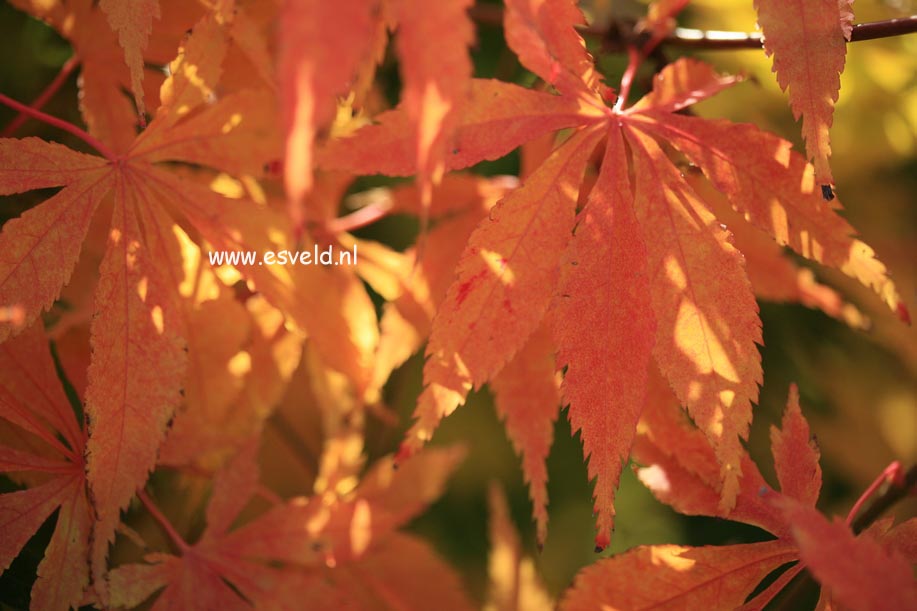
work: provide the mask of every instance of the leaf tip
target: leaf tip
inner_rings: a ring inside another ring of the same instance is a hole
[[[411,458],[415,454],[415,449],[406,443],[402,443],[395,455],[392,463],[393,469],[396,470],[405,462]]]
[[[595,542],[594,553],[600,553],[606,549],[610,543],[610,537],[608,533],[604,532],[597,534],[595,538]]]
[[[899,301],[896,310],[897,315],[899,319],[907,325],[911,325],[911,319],[910,315],[909,310],[904,302]]]

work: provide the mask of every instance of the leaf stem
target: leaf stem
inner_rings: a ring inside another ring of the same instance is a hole
[[[904,473],[901,464],[896,461],[885,469],[876,481],[871,485],[854,506],[848,519],[848,523],[857,535],[870,525],[883,513],[893,505],[908,495],[917,493],[917,464],[913,465]],[[878,494],[864,511],[856,515],[868,497],[887,482],[888,486]]]
[[[639,66],[644,58],[643,53],[639,52],[635,47],[631,46],[627,49],[628,57],[628,65],[622,77],[619,95],[613,108],[617,111],[622,110],[629,96],[636,73]]]
[[[661,39],[661,45],[712,50],[758,49],[762,47],[762,37],[760,32],[744,32],[705,30],[686,28],[677,28],[672,32]],[[917,32],[917,15],[880,21],[862,23],[854,25],[850,42],[854,42],[905,35]],[[608,49],[623,50],[635,40],[646,34],[639,31],[635,21],[618,20],[604,25],[594,25],[576,28],[583,34],[602,38]],[[468,11],[472,18],[480,24],[500,27],[503,22],[503,12],[500,6],[477,4]]]
[[[899,462],[895,461],[887,467],[867,489],[855,504],[847,518],[847,523],[855,534],[859,534],[869,526],[883,513],[897,502],[909,494],[917,493],[917,463],[904,472]],[[809,570],[802,570],[780,594],[781,604],[775,607],[781,609],[798,609],[801,603],[817,585]],[[865,511],[859,512],[867,499],[886,482],[890,484],[876,496]]]
[[[629,61],[626,71],[622,77],[620,93],[615,105],[615,110],[622,110],[628,99],[638,68],[643,61],[652,54],[665,38],[664,30],[658,30],[652,34],[648,41],[638,48],[630,44],[627,49]],[[682,2],[672,6],[669,13],[661,17],[660,21],[664,22],[675,17],[677,13],[683,9],[686,3]]]
[[[1,103],[30,117],[38,120],[67,132],[79,138],[97,151],[110,162],[117,162],[118,156],[102,142],[84,130],[69,122],[50,115],[26,105],[0,93],[0,103]]]
[[[384,199],[377,202],[371,203],[347,215],[329,220],[324,223],[324,230],[334,234],[345,232],[351,232],[373,223],[386,216],[392,208],[392,202],[388,199]]]
[[[54,96],[63,85],[75,69],[79,66],[80,62],[78,57],[75,55],[69,58],[63,65],[58,73],[48,86],[41,92],[29,106],[31,109],[40,110]],[[0,137],[12,137],[16,130],[28,120],[29,116],[25,112],[21,111],[0,133]]]
[[[190,550],[190,546],[178,533],[169,521],[143,489],[138,491],[138,497],[151,515],[159,524],[182,553],[183,554]]]

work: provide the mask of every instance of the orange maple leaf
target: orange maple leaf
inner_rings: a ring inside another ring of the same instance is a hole
[[[913,580],[902,547],[886,534],[891,524],[878,524],[856,537],[848,525],[830,522],[814,508],[822,485],[818,451],[800,407],[796,387],[791,387],[781,429],[771,428],[771,447],[781,493],[771,490],[747,454],[742,457],[742,486],[733,509],[724,512],[718,504],[720,483],[715,475],[718,467],[713,450],[703,442],[702,433],[683,417],[671,392],[658,384],[645,407],[633,453],[637,477],[662,501],[684,514],[717,516],[757,526],[775,535],[777,540],[745,545],[694,548],[677,546],[644,546],[585,570],[566,599],[573,608],[579,608],[586,594],[598,592],[607,605],[619,604],[623,596],[655,604],[687,601],[705,608],[763,609],[803,568],[809,568],[827,591],[843,604],[862,609],[905,608],[914,600]],[[657,574],[642,578],[638,590],[605,588],[601,580],[614,579],[613,575],[632,575],[645,570]],[[744,601],[765,575],[781,564],[799,560],[751,600]],[[674,590],[641,586],[658,580],[680,584]],[[912,527],[913,519],[896,527],[904,538]],[[646,565],[648,558],[660,559],[652,570]],[[897,603],[887,597],[894,591]],[[690,592],[690,599],[678,598]]]
[[[875,289],[894,310],[900,304],[884,267],[865,244],[850,237],[851,227],[816,192],[810,166],[784,141],[749,126],[684,116],[674,113],[737,82],[694,60],[678,60],[661,71],[650,94],[629,109],[608,108],[575,25],[581,17],[568,3],[518,0],[506,4],[506,38],[525,66],[559,89],[561,96],[527,91],[494,81],[473,81],[470,99],[457,123],[453,153],[446,166],[455,169],[502,155],[519,144],[565,126],[576,129],[519,188],[503,199],[472,235],[458,267],[458,276],[434,319],[424,372],[425,386],[400,455],[405,457],[424,444],[442,419],[463,403],[467,391],[494,379],[536,329],[553,301],[565,315],[551,317],[560,366],[567,365],[564,393],[575,429],[580,429],[596,486],[597,546],[605,546],[612,523],[614,490],[639,414],[650,353],[715,448],[720,467],[722,510],[734,507],[741,485],[743,447],[762,375],[756,344],[762,339],[756,305],[739,250],[660,145],[670,145],[688,157],[751,223],[806,257],[839,268]],[[418,167],[403,135],[408,115],[403,108],[381,114],[376,124],[359,130],[354,137],[331,142],[317,157],[323,166],[365,173],[412,174]],[[608,139],[609,159],[602,163],[596,187],[577,218],[577,201],[585,196],[583,169],[601,139]],[[620,278],[615,279],[617,253],[602,243],[618,230],[629,245]],[[621,358],[621,376],[606,361],[620,352]],[[603,301],[591,300],[594,291],[605,291]],[[577,246],[589,236],[593,249]],[[603,311],[621,307],[619,315]]]
[[[125,60],[131,74],[131,86],[137,105],[138,111],[141,116],[145,113],[144,94],[142,86],[143,74],[143,54],[153,27],[153,20],[161,17],[158,0],[143,0],[128,2],[121,2],[117,0],[100,0],[100,7],[106,14],[111,27],[118,35],[118,40],[125,53]]]
[[[426,228],[427,211],[432,203],[432,186],[440,182],[444,171],[448,145],[460,110],[465,101],[472,71],[471,63],[467,50],[473,39],[472,25],[466,11],[472,0],[443,0],[433,3],[422,0],[395,0],[394,10],[398,24],[397,42],[404,84],[403,104],[414,125],[418,174],[418,185],[423,206],[422,231]],[[436,46],[435,53],[430,47],[433,40]]]
[[[84,591],[89,584],[89,567],[87,562],[94,516],[86,491],[85,456],[86,434],[78,421],[59,381],[45,335],[39,322],[0,346],[0,419],[4,429],[0,435],[0,471],[9,474],[13,481],[27,484],[27,489],[0,495],[0,573],[6,570],[25,544],[54,512],[58,512],[54,532],[38,569],[38,577],[32,588],[31,601],[33,608],[63,610],[78,606]]]
[[[473,38],[471,22],[466,10],[471,0],[443,0],[433,3],[410,0],[396,0],[387,5],[379,1],[348,0],[332,3],[315,0],[294,0],[284,4],[280,37],[280,75],[286,144],[285,151],[284,178],[294,227],[300,227],[305,219],[304,204],[312,189],[313,148],[318,137],[334,118],[338,98],[363,87],[384,52],[385,24],[398,28],[397,46],[404,86],[403,97],[413,161],[419,169],[419,186],[425,210],[430,207],[433,185],[439,183],[445,168],[447,150],[457,118],[464,103],[471,74],[471,64],[467,50]],[[327,23],[337,23],[339,27],[327,28]]]
[[[831,152],[829,134],[833,119],[833,112],[840,88],[840,75],[844,69],[847,41],[850,35],[849,24],[853,18],[851,6],[852,0],[795,0],[790,2],[771,0],[755,0],[758,22],[763,33],[765,52],[774,58],[773,68],[780,86],[784,91],[789,88],[790,105],[797,120],[802,116],[802,130],[806,143],[807,156],[814,162],[816,181],[826,187],[825,198],[832,199],[830,185],[834,182],[828,161]]]
[[[561,395],[557,377],[553,346],[548,326],[543,326],[534,332],[527,342],[514,357],[494,378],[491,383],[494,394],[494,402],[498,415],[504,422],[507,434],[516,452],[522,456],[522,468],[524,479],[528,483],[536,526],[536,535],[539,545],[543,545],[547,534],[548,513],[547,474],[546,462],[553,440],[554,423],[559,413]]]
[[[170,0],[162,0],[158,14],[155,0],[146,0],[142,3],[114,2],[99,3],[92,0],[65,0],[53,2],[32,2],[28,0],[14,0],[12,4],[48,24],[73,46],[74,60],[79,62],[79,108],[90,133],[118,152],[126,151],[135,138],[139,112],[143,113],[146,99],[153,108],[158,107],[160,87],[165,78],[162,71],[146,69],[145,65],[167,65],[186,32],[199,20],[204,11],[198,3]],[[152,35],[139,22],[151,22],[155,14],[161,15]],[[131,58],[118,38],[122,32],[126,43],[131,49]],[[111,22],[116,19],[120,26],[113,30]],[[125,92],[133,92],[134,102]],[[132,13],[131,9],[136,6],[139,10]]]
[[[889,544],[883,545],[868,535],[856,536],[838,517],[831,521],[807,503],[788,498],[781,498],[777,502],[791,528],[792,538],[798,547],[799,558],[829,593],[831,598],[847,608],[879,611],[883,609],[908,609],[917,605],[917,586],[909,562]]]
[[[411,601],[432,597],[431,587],[437,588],[438,600],[448,608],[465,609],[471,608],[450,569],[422,541],[394,531],[441,495],[445,482],[464,454],[460,447],[423,452],[394,474],[390,460],[381,460],[369,471],[355,491],[340,499],[329,493],[279,503],[260,516],[232,530],[231,526],[257,491],[258,475],[255,443],[250,443],[217,474],[207,512],[207,528],[195,544],[186,544],[161,515],[157,517],[172,534],[181,555],[154,553],[146,556],[147,563],[123,565],[110,571],[111,604],[133,608],[161,589],[152,609],[212,609],[216,605],[238,608],[296,609],[310,601],[339,601],[343,608],[380,597],[402,596]],[[427,576],[427,582],[413,583],[418,575]],[[363,574],[376,576],[357,581]]]
[[[94,211],[110,196],[115,205],[96,293],[91,335],[93,354],[89,368],[85,410],[90,419],[87,469],[90,497],[98,517],[94,539],[93,564],[99,578],[120,514],[153,467],[166,426],[180,402],[185,369],[182,314],[177,292],[182,265],[170,212],[183,216],[217,249],[259,251],[290,248],[289,231],[282,217],[251,203],[230,200],[160,164],[164,161],[200,163],[220,171],[258,173],[267,161],[278,156],[272,118],[261,111],[274,100],[265,90],[234,91],[215,102],[212,98],[228,43],[226,21],[214,12],[201,19],[181,49],[161,92],[163,103],[148,126],[122,155],[75,127],[65,127],[95,147],[103,156],[87,155],[34,139],[0,139],[0,158],[4,159],[0,189],[4,194],[63,185],[61,192],[3,226],[0,242],[0,303],[23,310],[23,324],[29,324],[56,298],[74,266]],[[362,385],[368,384],[377,331],[374,309],[358,279],[309,266],[290,271],[254,264],[242,271],[302,328],[310,327],[314,342],[332,365]],[[10,319],[0,322],[0,342],[18,330]],[[336,333],[334,319],[348,328],[361,324],[366,331]],[[324,286],[321,298],[307,288]]]

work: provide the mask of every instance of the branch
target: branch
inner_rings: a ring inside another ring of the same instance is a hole
[[[673,32],[661,40],[661,44],[667,46],[713,50],[757,49],[762,47],[762,37],[760,32],[738,32],[675,28]],[[605,26],[594,25],[576,28],[583,34],[602,38],[607,50],[623,50],[629,44],[638,43],[644,38],[649,38],[649,33],[640,32],[636,22],[615,21]],[[854,25],[850,42],[878,39],[909,34],[917,32],[917,15],[906,17]],[[471,17],[480,24],[502,27],[503,21],[503,10],[499,6],[477,4],[468,11]]]
[[[684,28],[675,28],[674,32],[664,40],[663,44],[687,48],[699,48],[712,50],[753,49],[761,48],[764,41],[760,32],[750,32],[708,31]],[[917,32],[917,15],[913,16],[882,21],[854,24],[852,32],[850,42],[854,42],[898,36]]]

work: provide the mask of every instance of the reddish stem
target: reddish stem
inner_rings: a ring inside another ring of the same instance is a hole
[[[74,55],[67,60],[61,68],[59,72],[51,82],[35,99],[30,105],[31,109],[39,110],[46,105],[49,100],[55,95],[80,63],[79,58]],[[0,134],[0,137],[12,137],[16,130],[28,120],[29,116],[25,113],[21,111],[7,126]]]
[[[635,47],[629,46],[627,50],[629,60],[628,65],[622,77],[620,91],[617,101],[615,102],[614,109],[618,111],[622,110],[629,96],[636,73],[644,58],[643,54],[638,51]]]
[[[151,515],[159,524],[182,553],[183,554],[189,551],[190,547],[178,533],[173,526],[142,488],[138,493],[138,497]]]
[[[283,499],[271,489],[263,485],[259,485],[256,490],[256,494],[265,500],[273,505],[279,505],[283,503]]]
[[[327,221],[324,225],[324,229],[331,234],[337,234],[343,232],[350,232],[373,223],[387,215],[391,209],[392,205],[390,200],[384,200],[378,203],[372,203],[348,215]]]
[[[622,110],[627,101],[639,66],[666,38],[667,34],[662,28],[658,28],[652,35],[648,41],[637,50],[632,46],[628,46],[628,55],[629,61],[626,71],[622,77],[621,90],[619,97],[615,104],[615,110]],[[671,7],[669,13],[661,17],[660,21],[664,23],[673,18],[686,6],[687,2],[681,2]]]
[[[97,151],[108,160],[113,163],[118,160],[118,156],[102,142],[85,131],[73,124],[62,119],[57,118],[23,104],[1,93],[0,94],[0,103],[1,103],[30,117],[38,120],[67,132],[79,138]]]
[[[894,461],[884,469],[876,479],[862,494],[851,509],[846,519],[846,524],[852,527],[854,520],[868,500],[881,486],[887,482],[895,483],[900,485],[904,479],[904,471],[900,461]]]

